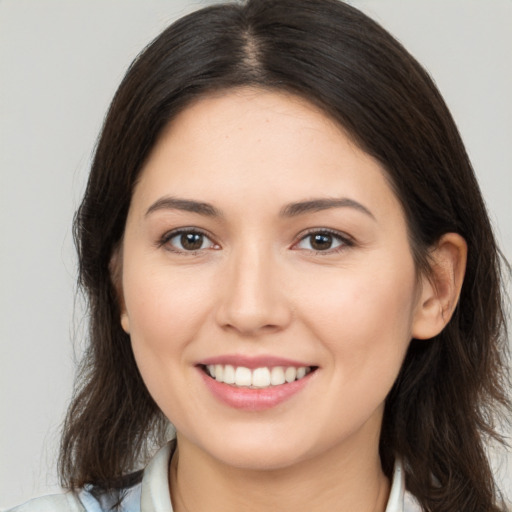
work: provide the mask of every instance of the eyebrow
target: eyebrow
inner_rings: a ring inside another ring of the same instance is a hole
[[[169,209],[191,212],[210,217],[222,217],[222,212],[210,204],[193,200],[170,197],[162,197],[151,205],[146,212],[146,216],[155,211]]]
[[[320,211],[335,208],[353,208],[365,214],[375,220],[374,216],[369,209],[357,201],[347,198],[320,198],[291,203],[283,207],[280,212],[280,217],[293,217],[308,213]],[[152,204],[146,212],[146,216],[155,211],[168,209],[185,211],[195,213],[209,217],[223,217],[222,212],[211,204],[194,200],[171,197],[166,196],[159,199]]]
[[[281,210],[280,215],[284,217],[293,217],[307,213],[320,211],[333,208],[353,208],[365,214],[375,220],[375,217],[370,210],[360,203],[352,199],[346,198],[320,198],[288,204]]]

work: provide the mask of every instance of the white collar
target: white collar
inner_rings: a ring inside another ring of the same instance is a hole
[[[141,512],[172,512],[172,507],[168,479],[169,464],[173,442],[170,442],[160,449],[150,462],[144,471],[141,489]],[[421,510],[419,506],[412,496],[405,490],[405,476],[402,464],[400,460],[396,460],[394,468],[392,484],[389,499],[385,512],[416,512]]]
[[[393,474],[392,484],[387,506],[385,512],[404,512],[405,477],[401,461],[396,458]]]
[[[172,512],[172,507],[168,480],[169,466],[173,442],[169,442],[159,450],[149,463],[145,469],[143,475],[141,491],[141,512]]]

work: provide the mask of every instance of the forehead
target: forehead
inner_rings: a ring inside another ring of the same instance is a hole
[[[181,134],[193,134],[204,139],[214,137],[232,139],[237,133],[243,136],[262,135],[256,131],[264,126],[266,135],[271,135],[276,144],[282,137],[292,135],[313,136],[314,133],[344,138],[347,142],[356,147],[350,136],[338,122],[324,110],[302,97],[288,91],[247,86],[242,86],[214,92],[201,96],[190,103],[168,124],[161,137],[175,137]]]
[[[388,183],[386,173],[378,162],[359,148],[340,126],[316,106],[300,97],[288,93],[248,88],[242,88],[200,98],[177,115],[163,132],[145,164],[134,196],[144,196],[148,201],[157,195],[169,194],[190,197],[200,196],[209,202],[232,202],[234,198],[243,196],[253,206],[259,204],[266,208],[270,197],[282,203],[319,196],[350,196],[373,203],[381,203],[385,208],[396,207],[397,200]]]

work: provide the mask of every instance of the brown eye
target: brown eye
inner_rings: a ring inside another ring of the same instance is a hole
[[[180,242],[182,247],[186,250],[197,250],[202,248],[204,236],[198,233],[186,233],[181,235],[180,236]]]
[[[307,250],[317,252],[333,252],[342,249],[346,246],[351,246],[352,242],[340,234],[334,233],[327,231],[318,231],[316,232],[307,234],[296,244],[295,248],[301,250]]]
[[[188,231],[183,231],[171,233],[163,240],[163,244],[168,246],[172,250],[178,252],[190,252],[215,248],[215,244],[204,234],[197,231],[190,230]]]
[[[310,243],[312,248],[319,251],[326,250],[331,248],[333,243],[333,236],[329,234],[316,234],[314,235],[310,235],[311,239]]]

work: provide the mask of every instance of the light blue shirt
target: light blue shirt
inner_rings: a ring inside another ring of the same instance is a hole
[[[119,512],[173,512],[168,482],[168,470],[172,447],[172,443],[168,443],[157,452],[144,471],[142,481],[127,490]],[[8,512],[109,512],[116,498],[105,493],[98,499],[90,492],[90,488],[85,488],[78,495],[67,493],[36,498]],[[397,461],[395,465],[391,490],[386,512],[421,512],[420,506],[411,494],[405,490],[405,477],[401,463]]]

